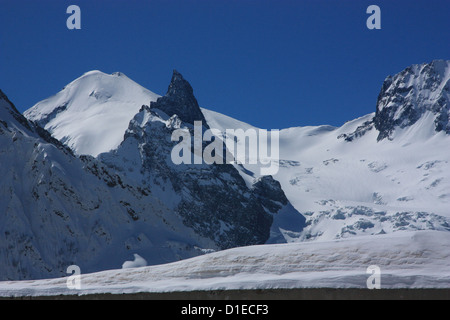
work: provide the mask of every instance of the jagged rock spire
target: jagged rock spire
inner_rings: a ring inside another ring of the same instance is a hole
[[[171,81],[165,96],[161,97],[155,102],[151,102],[150,107],[153,108],[157,108],[163,111],[170,116],[177,114],[181,120],[187,123],[194,124],[194,121],[202,121],[204,126],[207,125],[203,114],[193,93],[193,90],[191,86],[176,69],[175,71],[174,69]]]

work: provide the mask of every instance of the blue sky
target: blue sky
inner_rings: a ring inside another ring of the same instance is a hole
[[[97,69],[109,73],[120,71],[143,86],[159,94],[165,94],[173,69],[178,69],[192,85],[200,105],[263,128],[282,128],[296,126],[328,124],[338,126],[347,121],[374,111],[377,97],[383,81],[387,75],[394,74],[411,64],[428,62],[434,59],[450,59],[450,0],[389,1],[341,0],[157,0],[71,0],[0,0],[0,87],[22,112],[39,101],[61,90],[63,86],[89,70]],[[81,30],[68,30],[66,8],[74,3],[81,8]],[[366,9],[373,3],[381,8],[381,30],[368,30]]]

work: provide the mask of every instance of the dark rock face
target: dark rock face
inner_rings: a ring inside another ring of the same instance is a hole
[[[443,131],[449,134],[450,130],[449,118],[450,98],[450,81],[448,75],[448,71],[450,67],[450,61],[437,60],[428,64],[414,65],[407,68],[403,71],[396,75],[387,77],[384,82],[378,97],[376,114],[373,120],[375,127],[379,132],[378,141],[382,140],[386,138],[390,139],[396,128],[404,128],[413,125],[428,111],[432,112],[435,116],[435,130],[438,132]]]
[[[50,113],[40,120],[35,122],[37,123],[37,124],[43,128],[44,128],[46,124],[53,120],[58,114],[64,112],[66,109],[67,111],[67,104],[63,104],[63,105],[57,107]]]
[[[284,193],[279,182],[274,180],[272,176],[262,176],[253,186],[252,190],[254,194],[264,207],[267,208],[272,212],[276,212],[289,203],[289,202]]]
[[[364,122],[361,126],[358,126],[354,132],[347,134],[342,134],[337,137],[339,139],[343,139],[348,142],[350,142],[354,140],[363,136],[369,131],[373,129],[374,125],[373,120],[369,121]]]
[[[275,195],[287,204],[287,200],[279,184],[275,185],[261,183],[254,189],[249,189],[237,170],[230,164],[186,164],[174,165],[171,159],[171,151],[178,142],[171,141],[172,132],[179,128],[180,121],[168,121],[169,125],[161,121],[158,113],[145,106],[130,124],[125,140],[116,152],[105,154],[99,159],[107,165],[128,175],[133,171],[139,171],[139,177],[143,178],[141,187],[150,189],[152,194],[170,198],[173,202],[173,209],[182,219],[184,224],[194,230],[197,234],[213,240],[219,249],[224,249],[244,245],[263,244],[268,240],[273,219],[272,215],[277,213],[281,206],[270,201]],[[135,150],[139,152],[138,159],[130,157],[129,150]],[[140,119],[151,118],[157,121],[149,121],[142,126]],[[140,163],[136,168],[135,163]],[[266,203],[271,205],[266,207]]]
[[[175,72],[167,94],[149,106],[144,106],[131,122],[125,136],[125,140],[117,150],[110,153],[101,155],[100,160],[107,165],[129,176],[135,176],[143,186],[162,198],[170,198],[174,210],[182,219],[184,224],[192,229],[199,235],[213,240],[219,249],[223,249],[245,245],[264,244],[269,238],[274,216],[285,206],[290,205],[279,183],[269,176],[261,178],[250,189],[233,164],[221,164],[174,164],[171,158],[171,152],[178,141],[171,141],[173,130],[182,129],[188,131],[192,139],[194,132],[192,123],[203,118],[190,86],[179,73]],[[203,122],[203,132],[209,127]],[[208,144],[203,141],[203,148]],[[160,110],[166,114],[161,114]]]
[[[150,105],[151,108],[157,108],[165,112],[169,116],[178,115],[185,123],[194,124],[194,121],[201,121],[206,125],[206,121],[203,114],[193,93],[193,90],[188,81],[186,81],[180,73],[175,70],[174,69],[171,81],[165,96],[158,98],[157,102],[152,102]]]

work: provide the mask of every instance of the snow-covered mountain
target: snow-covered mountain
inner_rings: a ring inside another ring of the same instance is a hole
[[[184,224],[177,214],[147,189],[133,184],[92,157],[77,157],[51,137],[45,130],[24,118],[2,92],[0,92],[0,172],[2,178],[0,186],[0,279],[25,279],[64,276],[69,265],[77,264],[87,272],[118,268],[135,253],[145,256],[149,264],[165,263],[202,254],[202,249],[218,249],[213,241],[198,234]]]
[[[126,94],[142,91],[140,87],[115,90],[133,82],[119,74],[109,76],[96,72],[89,72],[56,95],[54,109],[48,108],[48,101],[25,113],[36,121],[28,120],[18,112],[5,95],[1,93],[0,169],[2,176],[0,201],[1,205],[0,279],[29,279],[64,275],[68,266],[76,264],[86,272],[117,268],[136,253],[150,264],[159,264],[183,259],[219,249],[287,240],[278,226],[286,225],[286,231],[300,232],[304,225],[305,218],[291,206],[278,182],[269,177],[262,177],[249,186],[233,165],[198,166],[194,165],[176,166],[170,161],[171,149],[176,142],[171,141],[171,131],[181,128],[193,129],[176,115],[170,117],[156,107],[170,100],[174,108],[181,108],[185,99],[195,101],[191,87],[179,74],[175,73],[166,96],[158,98],[153,107],[141,106],[123,131],[121,140],[114,151],[101,153],[97,160],[91,155],[75,155],[86,142],[95,139],[93,131],[80,138],[74,128],[91,126],[85,113],[98,119],[95,134],[101,138],[99,151],[113,140],[105,133],[112,128],[121,128],[113,123],[114,119],[120,123],[130,107]],[[111,93],[110,98],[94,103],[84,96],[88,92]],[[38,124],[45,125],[45,120],[54,123],[51,127],[68,139],[57,140]],[[118,112],[121,116],[106,117],[108,112]],[[101,127],[103,117],[108,118],[106,129]],[[61,95],[67,107],[60,108]],[[90,104],[87,110],[84,104],[87,100]],[[202,114],[199,106],[195,113]],[[109,99],[114,98],[109,109]],[[41,116],[36,112],[42,108]],[[122,104],[116,101],[128,101]]]
[[[96,156],[100,153],[109,151],[116,148],[122,142],[124,133],[128,126],[129,122],[138,111],[142,105],[156,100],[159,96],[137,84],[122,73],[118,72],[109,75],[96,70],[88,72],[64,87],[64,89],[55,95],[38,103],[24,113],[25,117],[49,131],[53,136],[68,146],[78,155],[89,155]]]
[[[421,119],[432,118],[435,132],[444,132],[450,135],[450,105],[449,101],[450,83],[450,70],[448,61],[441,60],[437,60],[428,64],[416,65],[412,65],[396,75],[392,77],[387,77],[383,84],[381,91],[378,98],[376,114],[373,120],[375,127],[379,131],[378,140],[386,138],[393,139],[396,129],[404,129],[412,126],[419,122],[416,129],[415,135],[433,134],[434,131],[424,132],[424,128],[420,126]]]
[[[14,241],[21,241],[20,234],[28,234],[28,239],[34,239],[37,230],[45,230],[46,222],[57,218],[49,213],[63,197],[59,211],[68,219],[59,222],[57,241],[65,243],[64,255],[83,252],[87,258],[90,240],[76,247],[64,237],[83,239],[92,233],[115,241],[98,240],[97,253],[104,249],[102,257],[108,256],[113,248],[120,248],[115,261],[95,259],[88,265],[100,269],[118,266],[136,252],[151,264],[183,258],[214,250],[246,245],[279,242],[308,242],[308,246],[291,247],[295,250],[312,250],[323,243],[331,248],[345,238],[354,238],[359,240],[344,242],[350,251],[360,243],[376,243],[379,239],[382,247],[400,235],[428,229],[426,238],[431,239],[435,233],[442,240],[450,229],[450,161],[449,144],[450,61],[439,60],[419,65],[414,65],[395,75],[387,77],[374,104],[375,112],[348,122],[338,128],[327,126],[287,128],[280,131],[280,147],[279,172],[273,176],[260,176],[260,165],[205,165],[174,165],[170,158],[170,151],[177,142],[171,141],[172,131],[181,129],[192,134],[194,120],[205,121],[203,131],[209,128],[219,129],[219,139],[226,137],[226,129],[251,129],[255,127],[211,110],[200,108],[190,85],[178,72],[174,72],[167,94],[159,97],[120,74],[107,75],[97,71],[89,72],[65,87],[60,93],[36,105],[25,113],[27,120],[12,109],[9,101],[3,97],[4,110],[0,112],[1,120],[8,124],[0,135],[13,141],[18,131],[26,132],[27,145],[4,142],[0,150],[12,150],[8,153],[0,153],[4,173],[10,168],[26,168],[31,155],[18,151],[32,149],[36,158],[43,157],[44,165],[20,171],[19,177],[1,185],[2,189],[19,194],[14,197],[6,196],[1,203],[17,202],[8,213],[21,216],[0,226],[15,226],[17,221],[22,221]],[[9,274],[6,279],[34,277],[52,273],[42,267],[34,274]],[[109,237],[93,232],[84,222],[97,220]],[[29,198],[34,193],[21,191],[30,180],[29,190],[41,185],[38,199]],[[39,259],[27,257],[29,263],[23,270],[33,269]],[[23,208],[35,207],[36,214],[26,216]],[[51,178],[66,181],[68,192]],[[65,225],[75,224],[80,228],[72,234]],[[9,259],[5,269],[18,265],[18,260]],[[29,221],[30,217],[38,217],[46,212],[42,222]],[[419,249],[425,252],[433,241],[427,240]],[[276,248],[268,246],[262,250],[264,256]],[[414,260],[413,251],[409,250],[404,258]],[[34,150],[31,146],[38,144],[47,148]],[[46,128],[57,141],[36,124]],[[8,256],[9,249],[5,247],[2,255]],[[57,263],[60,271],[66,260]],[[44,245],[39,244],[34,251],[39,252]],[[45,192],[52,185],[53,195]],[[23,250],[15,255],[23,258]],[[42,180],[30,178],[34,174]],[[89,121],[96,118],[95,126]]]
[[[374,113],[348,122],[339,128],[327,126],[289,128],[280,131],[280,170],[274,177],[281,185],[287,197],[297,210],[308,217],[308,226],[304,230],[300,239],[333,239],[359,234],[374,234],[406,229],[448,229],[450,177],[445,173],[449,171],[450,152],[448,154],[449,137],[448,133],[450,72],[449,61],[438,60],[411,66],[393,76],[388,76],[382,85]],[[221,130],[223,135],[226,129],[249,129],[253,126],[206,109],[201,109],[209,127]],[[258,165],[245,164],[250,176],[241,173],[246,180],[258,179]],[[187,110],[196,109],[198,105],[195,98],[190,100],[194,107]],[[164,106],[160,108],[172,114],[171,107]],[[131,100],[123,96],[122,100]],[[170,88],[170,92],[178,91]],[[184,110],[176,110],[181,114]]]
[[[182,217],[184,223],[200,234],[215,241],[216,245],[223,249],[242,245],[246,245],[285,241],[284,232],[300,232],[304,226],[304,217],[294,209],[287,199],[278,182],[270,176],[261,177],[252,181],[250,187],[236,168],[230,164],[174,164],[171,157],[173,147],[179,143],[171,140],[173,131],[183,129],[193,137],[193,122],[197,120],[204,122],[204,117],[193,94],[192,86],[175,70],[166,95],[157,99],[148,106],[144,105],[131,121],[124,136],[124,140],[116,150],[98,155],[98,159],[112,169],[135,181],[139,185],[148,189]]]
[[[288,128],[280,131],[280,170],[273,178],[279,181],[287,197],[296,209],[307,217],[307,226],[296,241],[340,239],[357,235],[373,235],[405,230],[450,230],[450,136],[445,124],[449,120],[450,92],[450,61],[440,60],[409,67],[395,76],[386,77],[378,99],[376,112],[348,122],[338,128],[328,126]],[[228,128],[249,127],[236,120],[208,110],[203,110],[208,123],[224,132]],[[246,169],[258,174],[257,166],[245,165]]]

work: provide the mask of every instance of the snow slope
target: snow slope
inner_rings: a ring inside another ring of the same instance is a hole
[[[381,272],[380,276],[381,288],[450,288],[450,270],[447,265],[450,258],[450,233],[433,231],[418,231],[414,232],[400,232],[394,235],[379,235],[372,237],[357,237],[350,239],[309,243],[296,243],[276,245],[265,245],[236,248],[213,253],[165,265],[99,272],[81,276],[81,290],[69,290],[66,285],[68,279],[64,278],[47,280],[0,282],[0,296],[36,296],[70,294],[159,292],[205,290],[326,287],[337,288],[364,288],[371,273],[367,274],[367,268],[372,265],[378,266]]]
[[[320,239],[331,240],[357,235],[370,235],[406,230],[450,230],[450,135],[443,130],[438,131],[437,120],[446,117],[450,95],[450,62],[439,61],[409,68],[417,73],[405,72],[388,78],[380,96],[379,105],[389,101],[383,110],[394,108],[396,123],[389,130],[389,139],[378,140],[381,132],[374,127],[375,112],[348,122],[338,128],[326,126],[288,128],[280,131],[280,151],[279,172],[273,177],[279,181],[287,197],[296,209],[307,217],[307,226],[297,241]],[[206,118],[211,127],[219,129],[223,135],[226,129],[255,128],[216,112],[203,109]],[[244,164],[245,168],[253,173],[256,179],[259,174],[259,165]],[[410,114],[407,110],[411,104],[417,110],[418,118],[406,119]],[[390,92],[394,97],[388,100],[386,92]],[[405,88],[409,90],[406,95]]]
[[[374,234],[408,229],[413,230],[427,229],[450,230],[450,154],[447,149],[450,144],[450,137],[443,132],[430,135],[432,123],[426,116],[414,126],[399,133],[396,139],[377,142],[377,131],[373,129],[360,138],[349,143],[339,136],[353,132],[367,121],[373,119],[374,113],[346,123],[341,129],[327,126],[288,128],[280,131],[280,168],[274,178],[279,181],[289,200],[298,211],[307,216],[309,223],[299,240],[318,239],[332,240],[357,234]],[[216,125],[222,131],[226,129],[242,126],[239,122],[214,112],[203,110],[207,121]],[[258,165],[243,165],[257,177],[259,172]]]
[[[96,156],[100,153],[109,151],[116,148],[122,141],[129,122],[144,104],[148,105],[151,101],[155,101],[159,96],[139,85],[120,72],[109,75],[95,70],[86,73],[66,86],[63,90],[51,97],[38,103],[23,114],[30,120],[36,122],[50,132],[54,137],[73,149],[76,154]]]

